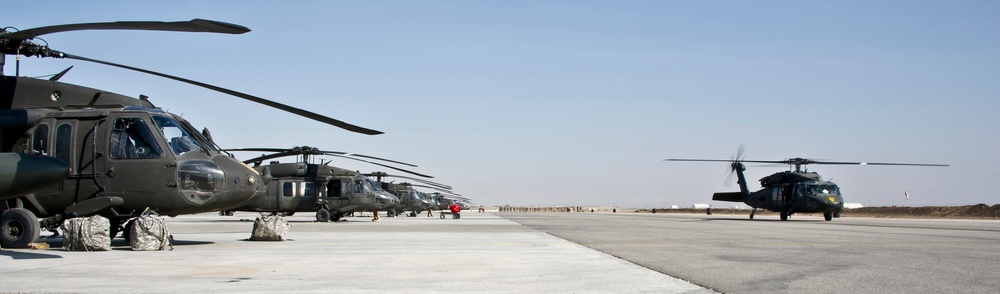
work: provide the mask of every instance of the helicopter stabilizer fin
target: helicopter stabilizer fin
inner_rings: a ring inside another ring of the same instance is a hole
[[[739,202],[743,202],[743,192],[718,192],[713,194],[712,200],[716,201]]]

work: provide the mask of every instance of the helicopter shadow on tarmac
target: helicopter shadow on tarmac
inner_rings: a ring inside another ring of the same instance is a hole
[[[778,219],[761,218],[755,219],[743,218],[735,217],[729,218],[731,217],[721,218],[705,217],[700,219],[703,221],[729,221],[752,222],[783,222],[782,220]],[[794,222],[825,222],[823,218],[815,219],[810,218],[808,219],[798,219]]]
[[[175,240],[171,243],[173,247],[183,246],[206,245],[216,244],[211,241],[187,240]],[[39,242],[43,242],[48,244],[50,248],[60,249],[64,246],[62,237],[44,237],[39,239]],[[123,238],[118,238],[111,241],[111,250],[132,250],[129,241]],[[0,251],[1,256],[6,251]]]
[[[0,256],[7,256],[14,260],[31,259],[47,259],[62,258],[62,256],[58,255],[41,253],[31,252],[20,250],[15,251],[11,250],[0,250]]]

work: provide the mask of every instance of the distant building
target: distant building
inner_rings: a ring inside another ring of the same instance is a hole
[[[844,203],[844,208],[846,209],[850,209],[861,208],[864,206],[860,203]]]
[[[693,207],[691,208],[700,209],[708,208],[711,206],[708,204],[693,204]]]

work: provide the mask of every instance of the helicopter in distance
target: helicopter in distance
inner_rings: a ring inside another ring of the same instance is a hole
[[[67,174],[51,173],[46,166],[36,166],[25,171],[18,170],[13,179],[18,179],[22,172],[36,173],[55,183],[47,187],[0,198],[0,245],[7,248],[22,248],[37,240],[41,229],[55,230],[67,218],[100,215],[110,218],[112,239],[132,219],[147,209],[169,216],[222,210],[238,206],[264,191],[266,182],[258,173],[219,148],[205,128],[201,133],[189,122],[175,114],[156,108],[146,96],[132,97],[58,81],[66,70],[48,79],[21,77],[19,57],[15,75],[0,77],[0,127],[2,131],[0,151],[52,157],[68,165]],[[0,73],[7,55],[74,59],[137,71],[201,87],[272,107],[355,132],[372,135],[380,132],[348,124],[325,116],[247,94],[166,74],[60,52],[34,41],[40,36],[54,33],[85,30],[134,30],[241,34],[251,31],[246,27],[218,21],[196,19],[188,21],[168,22],[139,21],[68,24],[20,30],[7,27],[0,30]],[[10,175],[3,175],[0,182],[11,180]]]
[[[372,172],[364,175],[376,179],[383,189],[397,196],[400,200],[399,205],[388,210],[391,217],[392,216],[403,214],[407,211],[411,212],[406,216],[414,217],[421,212],[438,209],[438,203],[428,194],[416,190],[415,187],[419,187],[437,190],[452,194],[451,190],[451,186],[417,178],[390,174],[383,172]],[[397,183],[382,181],[386,177],[398,178],[411,180],[422,184],[412,184],[407,182]]]
[[[317,222],[339,221],[348,213],[355,212],[372,211],[377,215],[379,211],[387,211],[397,206],[400,201],[398,197],[384,190],[370,178],[359,172],[328,165],[330,162],[313,163],[310,158],[320,155],[338,157],[372,164],[428,178],[433,177],[369,160],[375,160],[416,167],[412,164],[376,157],[352,153],[320,150],[316,147],[300,146],[289,149],[271,148],[248,148],[226,149],[231,152],[250,151],[275,153],[250,159],[245,161],[267,177],[273,178],[263,194],[251,201],[229,211],[245,211],[291,215],[297,212],[315,212]],[[264,161],[287,156],[297,156],[296,162],[288,163],[273,162],[265,165],[260,164]]]
[[[730,162],[730,176],[735,172],[741,192],[718,192],[713,194],[713,201],[742,202],[753,208],[749,217],[753,219],[757,209],[764,209],[779,213],[780,220],[785,221],[794,213],[822,213],[826,221],[830,221],[835,217],[839,217],[841,212],[844,208],[844,201],[839,186],[832,182],[824,180],[818,173],[803,170],[803,166],[812,164],[835,165],[872,165],[895,166],[949,166],[941,164],[887,163],[865,162],[854,162],[820,161],[803,158],[793,158],[782,160],[744,160],[745,152],[745,146],[741,145],[736,155],[730,160],[700,159],[664,159],[668,161],[713,162]],[[789,165],[789,171],[778,172],[760,179],[760,183],[763,189],[753,192],[748,189],[744,173],[746,169],[744,163],[760,163],[783,164]]]

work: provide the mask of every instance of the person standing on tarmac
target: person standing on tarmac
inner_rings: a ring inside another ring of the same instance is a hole
[[[377,221],[381,220],[379,218],[379,211],[374,211],[374,219],[373,217],[372,221]]]

